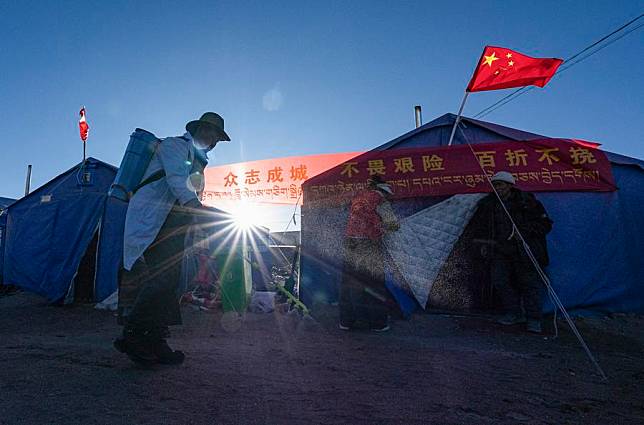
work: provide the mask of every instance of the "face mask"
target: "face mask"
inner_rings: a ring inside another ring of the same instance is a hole
[[[211,150],[214,146],[206,142],[193,138],[193,143],[196,148],[201,150],[205,150],[207,151]]]

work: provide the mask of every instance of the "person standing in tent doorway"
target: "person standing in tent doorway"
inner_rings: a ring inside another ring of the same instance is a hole
[[[185,248],[184,240],[188,226],[207,216],[208,208],[202,205],[197,195],[193,177],[197,174],[202,175],[207,162],[207,153],[220,141],[230,141],[229,137],[224,130],[224,120],[216,113],[206,112],[197,120],[186,123],[187,132],[181,136],[164,138],[159,144],[143,177],[143,181],[130,200],[125,221],[123,267],[119,292],[119,322],[124,325],[123,336],[114,342],[115,347],[136,362],[149,363],[179,364],[184,360],[184,354],[169,347],[165,339],[169,336],[168,326],[182,324],[177,291],[181,277],[181,265]]]
[[[504,325],[512,325],[526,323],[527,331],[541,334],[542,296],[543,284],[537,270],[530,260],[511,222],[494,192],[481,199],[479,206],[480,212],[487,221],[487,244],[482,247],[483,255],[491,260],[491,281],[500,298],[506,312],[498,322]],[[516,188],[514,175],[506,171],[499,171],[490,179],[493,186],[540,266],[545,267],[549,261],[547,249],[546,234],[550,232],[553,223],[543,206],[532,193],[524,192]]]
[[[381,332],[389,330],[388,311],[385,303],[388,297],[385,281],[384,268],[384,250],[382,239],[385,232],[398,230],[399,225],[387,198],[393,193],[391,187],[376,175],[368,180],[366,190],[360,192],[353,198],[350,209],[344,244],[344,260],[339,302],[340,314],[340,330],[350,330],[359,319],[367,322],[371,330]]]

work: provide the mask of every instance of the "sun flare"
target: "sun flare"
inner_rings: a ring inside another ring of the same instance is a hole
[[[249,204],[242,204],[233,214],[233,219],[235,227],[241,230],[248,230],[252,227],[258,225],[257,221],[258,219],[258,212],[257,208]]]

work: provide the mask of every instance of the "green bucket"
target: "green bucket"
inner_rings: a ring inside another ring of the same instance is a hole
[[[222,307],[224,312],[229,312],[234,311],[240,313],[244,312],[248,305],[252,287],[252,272],[248,247],[244,246],[240,246],[232,250],[219,252],[215,255],[215,259],[219,273],[221,293]]]

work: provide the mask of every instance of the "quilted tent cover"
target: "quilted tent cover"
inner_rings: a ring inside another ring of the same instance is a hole
[[[388,234],[385,238],[385,245],[391,257],[420,305],[425,308],[434,281],[453,248],[476,210],[477,204],[486,194],[464,194],[453,196],[442,202],[427,208],[401,220],[399,231]]]

